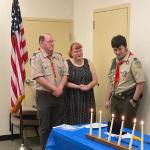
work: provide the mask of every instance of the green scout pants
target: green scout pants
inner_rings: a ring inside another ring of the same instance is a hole
[[[62,124],[63,119],[64,115],[64,96],[57,97],[53,96],[50,92],[42,91],[38,91],[37,89],[36,94],[36,98],[37,110],[39,122],[39,129],[40,141],[42,146],[45,147],[45,146],[47,142],[48,137],[52,128],[52,127],[57,126],[61,124]]]
[[[137,103],[135,107],[132,107],[132,106],[130,102],[131,98],[132,98],[134,93],[130,94],[126,93],[128,94],[121,96],[116,95],[118,96],[113,95],[111,99],[111,113],[114,113],[115,115],[115,119],[116,123],[121,123],[121,116],[124,115],[125,117],[125,127],[132,129],[133,125],[133,121],[136,116],[137,108],[138,108],[138,104]]]

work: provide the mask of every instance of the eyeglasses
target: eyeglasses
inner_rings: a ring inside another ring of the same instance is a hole
[[[75,53],[82,53],[82,50],[80,49],[76,49],[72,52]]]
[[[55,40],[50,40],[45,42],[49,43],[53,43],[57,41]]]

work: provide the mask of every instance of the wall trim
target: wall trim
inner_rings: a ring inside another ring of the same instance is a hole
[[[21,18],[25,21],[40,21],[53,22],[68,22],[72,23],[74,21],[71,19],[61,19],[47,18],[39,18],[27,17],[23,17]]]

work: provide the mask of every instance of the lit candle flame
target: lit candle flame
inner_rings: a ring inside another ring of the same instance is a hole
[[[100,109],[99,113],[101,114],[102,112]]]
[[[91,108],[91,113],[93,113],[93,108]]]
[[[114,118],[114,116],[116,115],[112,114],[112,118]]]
[[[125,117],[123,115],[122,117],[122,121],[124,121]]]
[[[136,121],[136,117],[134,120],[134,123],[136,123],[137,119]]]
[[[144,125],[144,121],[142,119],[141,124],[142,125]]]

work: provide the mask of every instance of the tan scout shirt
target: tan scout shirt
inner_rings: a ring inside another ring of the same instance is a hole
[[[128,90],[132,88],[137,84],[135,83],[145,82],[145,79],[142,66],[140,61],[133,55],[130,55],[129,57],[130,51],[128,51],[124,59],[122,60],[126,61],[124,63],[120,65],[120,76],[118,85],[115,89],[114,83],[115,73],[115,69],[116,71],[115,65],[111,67],[109,75],[108,74],[112,88],[112,92],[115,94],[116,94],[127,91]],[[117,61],[119,60],[115,59],[116,63],[117,63]]]
[[[34,79],[38,77],[43,77],[51,83],[56,86],[60,84],[61,80],[64,75],[68,75],[68,71],[67,68],[66,68],[62,57],[61,54],[57,53],[54,52],[50,60],[49,59],[47,53],[42,49],[41,49],[37,51],[33,54],[31,61],[32,73],[32,78]],[[38,83],[36,81],[35,87],[37,90],[41,90],[48,91],[47,89]],[[51,64],[53,63],[54,69],[53,68]]]

